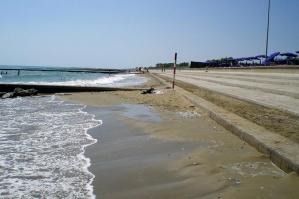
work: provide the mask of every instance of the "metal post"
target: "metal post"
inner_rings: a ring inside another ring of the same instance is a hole
[[[176,68],[177,60],[177,53],[175,53],[174,62],[173,72],[173,76],[172,89],[174,89],[175,83]]]
[[[269,33],[270,19],[270,12],[271,4],[271,0],[268,0],[268,14],[267,29],[266,44],[266,59],[268,56],[268,49],[269,37]]]
[[[18,70],[18,76],[20,76],[20,70]]]

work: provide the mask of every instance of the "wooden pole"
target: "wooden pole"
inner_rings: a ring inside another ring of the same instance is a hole
[[[174,62],[173,72],[173,76],[172,89],[174,89],[175,85],[175,79],[176,71],[177,57],[177,53],[175,53]]]

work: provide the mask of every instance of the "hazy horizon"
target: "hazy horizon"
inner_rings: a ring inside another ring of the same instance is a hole
[[[41,1],[32,0],[24,1],[0,1],[0,65],[44,66],[65,67],[82,67],[123,68],[154,65],[160,62],[172,62],[174,52],[178,52],[178,62],[203,61],[209,59],[225,57],[237,57],[252,56],[265,53],[265,49],[267,14],[267,6],[268,0],[189,0],[183,1],[175,0],[153,1],[139,0],[121,0],[99,1],[94,0],[62,1],[57,0]],[[299,1],[293,0],[282,1],[278,0],[272,0],[269,52],[278,51],[299,51],[299,29],[298,22],[299,14],[298,10]]]

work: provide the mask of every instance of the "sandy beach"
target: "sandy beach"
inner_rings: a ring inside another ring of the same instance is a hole
[[[90,135],[98,140],[97,143],[87,148],[85,155],[91,159],[91,165],[89,169],[95,176],[93,183],[95,195],[99,198],[131,198],[208,198],[297,198],[299,182],[298,176],[293,173],[287,174],[275,166],[268,158],[238,138],[211,119],[204,110],[200,109],[176,92],[159,85],[160,94],[146,95],[141,95],[139,91],[122,92],[80,93],[62,96],[65,100],[88,105],[86,110],[103,121],[103,125],[89,131]]]
[[[230,1],[172,0],[167,1],[149,0],[124,1],[112,0],[75,1],[71,0],[17,1],[0,1],[0,199],[299,199],[299,43],[298,36],[299,0]]]

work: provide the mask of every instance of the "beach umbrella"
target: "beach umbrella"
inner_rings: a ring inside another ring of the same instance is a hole
[[[270,62],[273,62],[276,56],[280,55],[280,52],[276,52],[274,53],[273,53],[264,60],[263,64],[268,65],[272,63]]]
[[[289,52],[285,53],[282,53],[280,54],[281,56],[294,57],[294,58],[298,56],[299,55]]]
[[[248,62],[249,61],[258,59],[255,57],[247,57]]]
[[[265,60],[266,56],[267,55],[259,55],[255,57],[258,61],[259,59],[259,63],[262,64],[262,58],[264,58]]]
[[[265,58],[266,58],[266,55],[259,55],[255,57],[256,59]]]
[[[280,55],[282,53],[278,52],[275,52],[273,53],[266,58],[269,59],[274,59],[275,57]]]

